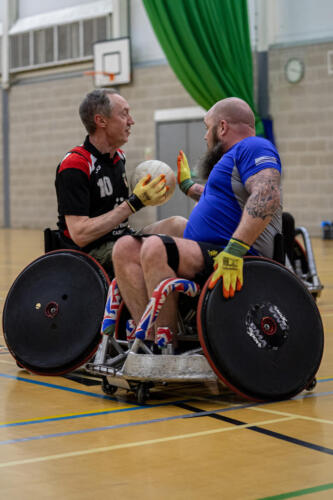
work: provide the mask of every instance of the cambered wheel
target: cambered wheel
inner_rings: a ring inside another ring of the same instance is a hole
[[[247,399],[258,401],[288,399],[311,386],[320,365],[323,351],[323,327],[318,309],[311,295],[300,279],[282,265],[267,259],[246,257],[244,261],[244,284],[242,290],[236,293],[233,299],[223,299],[221,282],[211,290],[208,289],[208,280],[200,295],[197,318],[199,340],[208,361],[219,378],[234,391]]]
[[[58,250],[41,256],[27,266],[17,277],[9,291],[4,305],[3,318],[4,337],[9,350],[16,360],[19,367],[23,367],[33,373],[44,375],[59,375],[70,372],[82,365],[93,356],[101,340],[100,327],[104,312],[104,308],[110,282],[107,274],[97,261],[83,252],[72,250]]]

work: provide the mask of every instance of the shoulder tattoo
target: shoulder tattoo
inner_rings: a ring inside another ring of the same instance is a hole
[[[245,183],[245,187],[250,194],[245,207],[249,215],[255,218],[260,218],[264,220],[267,217],[272,217],[276,210],[279,206],[281,193],[280,184],[280,173],[275,168],[267,168],[250,177]]]

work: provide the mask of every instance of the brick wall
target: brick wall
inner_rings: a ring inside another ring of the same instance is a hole
[[[315,45],[309,45],[272,49],[269,55],[270,93],[271,111],[274,121],[275,135],[284,170],[283,180],[284,196],[284,209],[291,212],[295,216],[296,224],[306,226],[312,235],[321,235],[320,224],[322,220],[333,220],[333,75],[328,75],[327,64],[327,50],[333,50],[333,43],[323,43]],[[284,65],[290,57],[299,57],[305,62],[305,76],[298,84],[289,84],[284,75]]]
[[[56,221],[56,201],[54,183],[56,166],[68,150],[73,146],[82,142],[83,134],[77,110],[81,97],[90,90],[91,82],[90,78],[72,78],[12,86],[10,100],[10,122],[11,206],[11,221],[12,227],[42,228],[50,224],[54,226]]]

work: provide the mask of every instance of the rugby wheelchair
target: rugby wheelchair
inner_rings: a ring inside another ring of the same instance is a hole
[[[219,382],[243,398],[254,401],[270,401],[287,399],[314,387],[323,352],[323,327],[315,300],[323,289],[317,273],[309,235],[305,228],[292,228],[293,220],[284,215],[284,233],[292,234],[288,242],[285,237],[286,250],[283,264],[274,260],[257,257],[244,257],[244,286],[232,300],[224,300],[220,283],[212,290],[208,290],[208,280],[201,289],[195,282],[182,279],[165,280],[156,288],[136,329],[129,335],[127,329],[129,314],[121,299],[117,284],[92,257],[80,251],[68,249],[51,250],[28,265],[15,280],[6,297],[3,314],[3,332],[8,348],[19,366],[39,375],[61,375],[78,370],[100,377],[103,391],[112,395],[119,387],[134,392],[139,404],[143,404],[149,397],[150,389],[155,385],[177,382]],[[146,342],[146,334],[155,321],[168,293],[179,293],[179,328],[176,351],[165,349],[160,350]]]

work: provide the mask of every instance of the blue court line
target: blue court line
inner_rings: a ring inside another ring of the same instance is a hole
[[[185,400],[174,401],[163,403],[150,405],[134,406],[131,408],[118,409],[84,413],[76,415],[71,415],[28,420],[20,422],[15,422],[4,424],[0,424],[0,429],[3,428],[20,426],[31,425],[41,423],[76,419],[89,417],[109,414],[137,410],[141,410],[166,406],[171,406],[180,403],[186,403],[193,402],[193,398]],[[279,403],[280,401],[271,402],[256,403],[246,403],[221,409],[214,410],[215,413],[240,410],[260,406]],[[329,392],[304,394],[297,396],[291,399],[303,399],[309,397],[316,397],[332,395],[333,391]],[[212,414],[211,410],[206,412],[202,412],[202,416]],[[125,400],[119,400],[116,402],[122,402],[127,403]]]
[[[333,381],[333,378],[329,378],[325,379],[322,379],[318,380],[317,378],[317,383],[328,382]]]
[[[142,407],[139,407],[137,403],[105,395],[68,387],[50,383],[33,380],[17,376],[6,374],[0,373],[0,377],[21,381],[45,387],[66,391],[82,395],[95,397],[96,398],[110,400],[119,403],[119,402],[124,403],[135,406],[137,409]],[[155,404],[150,405],[146,403],[142,408],[150,408],[169,405],[174,403],[172,402],[165,403]],[[187,397],[186,401],[190,400]]]
[[[174,401],[164,403],[152,404],[147,404],[140,406],[137,403],[101,394],[97,394],[92,392],[86,391],[81,390],[55,384],[44,382],[28,379],[22,377],[16,376],[0,373],[0,377],[7,378],[20,381],[51,388],[70,392],[75,393],[82,395],[96,397],[96,398],[110,400],[117,403],[123,403],[134,406],[133,410],[134,409],[143,409],[159,407],[164,406],[168,406],[174,404]],[[194,400],[192,398],[184,400],[179,401],[181,402],[185,402]],[[129,408],[128,411],[132,409]]]
[[[38,381],[16,376],[0,373],[0,377],[21,381],[50,388],[57,389],[74,393],[82,395],[95,397],[100,399],[104,399],[118,402],[119,400],[110,396],[95,393],[67,387],[55,384],[44,382]],[[136,404],[130,402],[127,404]]]
[[[0,373],[0,377],[12,379],[34,384],[66,391],[113,401],[119,403],[124,403],[129,405],[133,405],[133,408],[118,410],[117,409],[103,412],[95,412],[84,414],[50,418],[34,420],[29,421],[4,424],[0,425],[0,428],[28,425],[45,422],[81,418],[122,411],[122,412],[136,410],[167,406],[173,405],[179,403],[185,403],[193,401],[193,397],[188,399],[157,404],[139,406],[135,403],[101,394],[92,393],[90,392],[49,383],[37,381],[16,376]],[[226,409],[222,411],[227,411],[248,408],[250,408],[254,406],[278,403],[279,401],[274,402],[266,401],[268,402],[256,403],[247,403],[234,407],[230,407]],[[320,393],[316,392],[298,395],[290,399],[293,400],[302,399],[312,397],[316,397],[332,395],[333,391]],[[329,381],[333,379],[325,379],[321,381]],[[218,412],[222,410],[214,410]]]
[[[187,414],[183,415],[168,417],[164,417],[156,419],[119,424],[108,426],[99,427],[87,429],[57,433],[34,436],[24,438],[20,438],[2,441],[0,441],[0,445],[14,444],[16,443],[30,441],[52,438],[57,437],[62,437],[66,436],[83,434],[93,432],[118,429],[150,424],[187,418],[191,416]]]
[[[19,422],[14,422],[6,424],[0,424],[0,429],[3,428],[22,426],[48,422],[67,420],[82,418],[103,415],[130,411],[137,410],[146,409],[148,406],[136,406],[136,407],[120,409],[100,411],[79,414],[77,415],[71,415],[55,417],[43,418],[34,420],[30,420]]]
[[[177,401],[171,402],[148,406],[148,405],[129,408],[110,410],[101,411],[88,413],[84,413],[76,415],[72,415],[56,417],[51,417],[43,419],[22,421],[23,422],[14,422],[6,424],[1,424],[0,429],[3,428],[30,425],[40,423],[50,422],[83,418],[87,417],[103,415],[136,410],[140,410],[150,408],[155,408],[157,407],[174,405],[180,403],[185,403],[193,401],[193,399],[187,399],[189,400]],[[253,404],[249,403],[245,404],[216,410],[213,411],[216,413],[224,412],[233,411],[241,409],[250,408],[256,405],[256,403]],[[202,412],[203,416],[207,413],[211,415],[212,411],[208,411],[206,412]],[[189,415],[184,415],[184,418],[189,418]],[[174,417],[167,417],[171,419]]]
[[[56,433],[0,441],[0,445],[5,445],[38,440],[74,435],[78,435],[95,432],[125,428],[176,420],[190,418],[196,418],[208,416],[237,426],[242,425],[247,425],[246,423],[233,418],[220,415],[222,413],[238,409],[234,407],[219,410],[205,411],[201,411],[200,409],[187,404],[178,403],[174,406],[190,411],[192,413],[175,416],[147,420],[107,426]],[[249,425],[246,429],[262,434],[311,449],[317,451],[331,455],[333,455],[333,449],[317,445],[314,443],[308,442],[255,425]]]

